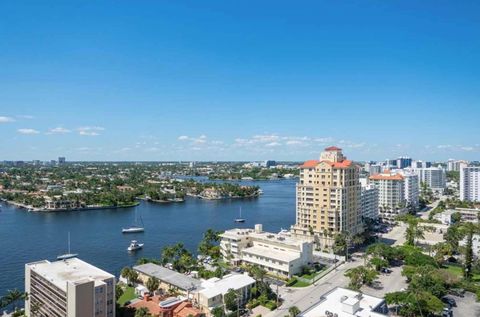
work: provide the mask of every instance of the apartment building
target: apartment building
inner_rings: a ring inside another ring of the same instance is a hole
[[[361,205],[362,215],[363,219],[368,218],[373,220],[377,220],[379,216],[379,205],[378,201],[379,197],[379,191],[376,187],[371,184],[367,184],[361,188]]]
[[[437,192],[442,193],[446,187],[446,173],[444,169],[440,166],[436,167],[422,168],[413,169],[417,174],[419,178],[419,183],[425,183],[433,191]]]
[[[471,166],[467,167],[463,167],[460,171],[460,200],[465,201],[476,201],[480,202],[480,166]]]
[[[412,170],[406,170],[401,171],[404,178],[404,195],[407,207],[411,207],[415,210],[419,207],[419,184],[418,175]]]
[[[449,159],[447,162],[447,171],[461,171],[461,169],[468,166],[468,161],[463,160],[459,160]]]
[[[277,234],[264,232],[261,225],[257,224],[254,229],[234,229],[228,230],[220,235],[221,239],[220,244],[221,252],[225,260],[236,264],[241,263],[254,264],[263,268],[268,272],[275,275],[286,277],[290,277],[295,274],[300,272],[302,267],[313,263],[313,242],[298,239],[289,232],[285,230]]]
[[[31,311],[34,306],[38,309],[36,316],[41,317],[115,317],[115,276],[77,258],[51,262],[46,260],[25,264],[25,290],[29,295],[25,303],[26,316],[31,316]]]
[[[388,170],[380,174],[370,176],[369,180],[372,185],[378,189],[379,193],[378,205],[379,207],[379,215],[382,220],[393,220],[398,215],[406,212],[405,203],[405,186],[404,184],[405,180],[404,176],[398,173],[393,173]]]
[[[353,235],[363,231],[361,215],[361,186],[359,180],[359,167],[344,156],[340,148],[332,146],[325,149],[320,155],[320,159],[307,161],[300,166],[300,179],[297,185],[296,198],[296,223],[292,228],[294,235],[313,238],[312,233],[317,242],[323,240],[324,233],[328,232],[331,236],[340,232],[348,232]],[[333,239],[325,239],[326,246],[333,244]]]

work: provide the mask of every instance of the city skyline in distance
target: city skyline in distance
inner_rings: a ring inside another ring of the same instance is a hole
[[[0,70],[0,160],[48,160],[63,156],[72,161],[244,161],[269,159],[295,161],[316,159],[326,146],[338,145],[351,160],[382,160],[407,155],[415,159],[438,161],[453,159],[479,160],[480,154],[479,128],[480,106],[479,78],[480,24],[476,13],[480,11],[480,4],[468,1],[452,4],[427,1],[420,3],[330,4],[308,1],[302,6],[267,1],[255,5],[212,2],[207,5],[179,3],[120,4],[108,1],[96,5],[66,3],[56,5],[54,10],[29,1],[0,3],[0,37]],[[89,23],[83,23],[82,17],[89,15]]]

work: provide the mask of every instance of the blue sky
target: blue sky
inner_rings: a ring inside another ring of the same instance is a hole
[[[316,158],[325,145],[338,144],[350,158],[359,160],[392,158],[402,154],[421,159],[441,160],[451,158],[480,159],[480,1],[119,1],[27,1],[5,0],[0,3],[0,159],[52,159],[63,155],[72,160],[301,160]]]

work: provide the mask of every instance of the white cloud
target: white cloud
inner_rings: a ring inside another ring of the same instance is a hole
[[[105,128],[97,126],[84,126],[86,127],[81,127],[76,130],[78,130],[80,135],[85,136],[96,136],[100,135],[99,131],[104,131],[105,129]]]
[[[32,135],[39,134],[40,132],[34,129],[26,128],[21,128],[23,129],[18,129],[17,132],[21,134],[28,135]]]
[[[61,127],[55,127],[57,128],[53,128],[49,129],[47,133],[45,134],[63,134],[70,133],[71,131],[71,130]]]
[[[181,135],[183,136],[180,136],[179,135],[178,140],[182,141],[190,139],[189,138],[189,137],[185,135]]]
[[[271,142],[264,145],[267,147],[277,147],[282,145],[281,143],[277,142]]]
[[[304,142],[297,140],[290,140],[285,143],[288,145],[300,145],[304,144]]]
[[[0,116],[0,123],[5,123],[14,122],[15,120],[13,118],[5,116]]]

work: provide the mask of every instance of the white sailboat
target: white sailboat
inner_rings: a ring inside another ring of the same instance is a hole
[[[239,217],[235,219],[234,218],[234,222],[239,223],[244,223],[245,221],[244,217],[243,219],[242,216],[242,211],[241,206],[239,212]]]
[[[57,260],[64,260],[76,257],[79,255],[75,253],[71,253],[70,246],[70,232],[68,232],[68,253],[57,256]]]
[[[141,225],[142,226],[138,225],[137,215],[137,211],[135,209],[135,221],[134,225],[131,226],[126,228],[122,228],[122,233],[137,233],[144,232],[143,222],[140,216]]]

